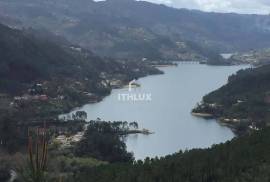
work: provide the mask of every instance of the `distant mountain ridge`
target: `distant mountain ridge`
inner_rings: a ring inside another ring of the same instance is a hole
[[[247,50],[255,48],[262,48],[270,46],[270,20],[269,16],[214,13],[208,13],[199,11],[182,9],[176,9],[143,1],[123,0],[111,0],[96,2],[89,0],[80,0],[76,1],[68,0],[7,0],[0,0],[0,16],[12,18],[21,22],[17,23],[12,22],[12,26],[24,27],[43,28],[66,37],[67,39],[93,51],[101,56],[109,56],[122,59],[131,58],[136,59],[146,57],[152,59],[198,59],[200,60],[211,57],[215,53],[215,60],[218,54],[216,53]]]
[[[20,30],[12,29],[0,24],[0,92],[15,93],[25,92],[29,85],[38,82],[59,80],[65,80],[82,81],[87,82],[89,90],[100,92],[97,88],[106,79],[119,79],[124,81],[128,81],[140,76],[144,76],[153,72],[161,73],[154,68],[147,67],[143,65],[128,63],[123,63],[110,59],[103,59],[97,56],[90,51],[72,44],[67,41],[48,32],[29,30]],[[108,78],[101,78],[102,74],[108,75]],[[105,88],[109,91],[110,91],[110,88]]]

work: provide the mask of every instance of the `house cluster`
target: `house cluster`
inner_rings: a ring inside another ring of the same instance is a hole
[[[243,120],[240,119],[232,118],[226,118],[221,120],[224,122],[227,123],[239,123]]]
[[[257,124],[253,122],[250,126],[249,124],[249,128],[252,130],[258,131],[260,129],[255,125]]]
[[[217,108],[221,107],[222,106],[216,103],[211,103],[206,105],[208,106],[208,107],[216,109]]]
[[[15,96],[14,99],[14,103],[20,103],[30,101],[36,100],[43,101],[48,101],[49,97],[45,94],[44,93],[43,85],[39,83],[36,84],[35,84],[30,88],[28,89],[28,93],[24,94],[21,96]]]
[[[71,46],[70,49],[74,51],[81,52],[82,52],[82,48],[80,47],[75,47]]]
[[[30,136],[37,133],[41,134],[46,132],[48,136],[53,136],[52,141],[53,142],[55,141],[60,144],[66,146],[70,145],[74,142],[77,142],[81,140],[84,134],[85,129],[86,131],[86,126],[84,121],[74,121],[74,123],[71,122],[73,121],[67,122],[59,122],[59,120],[54,120],[56,121],[52,121],[46,122],[46,126],[45,125],[44,122],[40,122],[36,121],[31,123],[25,124],[27,123],[22,123],[18,126],[20,129],[20,131],[25,131],[28,136]],[[82,113],[80,113],[84,115],[86,114]],[[41,126],[45,126],[45,127],[39,127]]]
[[[57,137],[56,137],[54,141],[58,143],[63,147],[65,148],[67,147],[71,147],[72,145],[73,144],[78,142],[81,141],[84,135],[84,132],[78,132],[78,133],[69,137],[65,135],[60,135]]]
[[[230,119],[228,118],[225,118],[221,119],[222,122],[230,124],[244,123],[248,123],[248,127],[249,129],[258,131],[259,129],[259,128],[256,123],[256,122],[253,121],[253,122],[247,119],[238,119],[234,118]]]
[[[121,80],[115,79],[113,79],[109,81],[111,88],[115,89],[120,88],[124,85],[123,84]]]
[[[90,103],[97,103],[99,100],[99,96],[96,95],[96,94],[88,92],[83,92],[84,95],[87,96],[89,104]]]
[[[41,133],[45,131],[51,133],[55,134],[56,135],[66,135],[70,133],[68,126],[67,126],[64,124],[58,123],[58,121],[54,122],[52,122],[46,123],[46,129],[39,126],[41,126],[45,124],[41,122],[34,122],[27,125],[19,125],[19,127],[23,128],[27,128],[28,136],[31,133],[36,133],[36,131],[40,131],[38,132]]]
[[[199,107],[203,109],[205,108],[209,108],[216,109],[222,107],[222,105],[215,103],[208,103],[202,102],[198,104]]]
[[[15,103],[17,101],[29,101],[34,100],[47,101],[49,99],[47,95],[34,95],[34,96],[27,94],[22,95],[24,96],[15,96],[14,99]]]
[[[109,86],[113,88],[119,88],[123,86],[123,79],[124,81],[123,75],[119,74],[115,75],[104,73],[106,72],[101,72],[99,76],[103,79],[102,84],[102,85],[106,87]],[[125,65],[121,66],[125,69],[126,66]]]
[[[240,61],[244,63],[249,63],[247,64],[255,65],[268,64],[270,59],[270,49],[264,49],[259,51],[253,50],[252,51],[245,53],[239,53],[233,56],[233,58]]]

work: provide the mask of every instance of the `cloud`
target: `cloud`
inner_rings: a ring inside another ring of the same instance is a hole
[[[270,0],[145,0],[147,1],[160,4],[164,4],[178,8],[199,9],[199,10],[215,12],[232,12],[248,14],[269,14],[270,12]]]

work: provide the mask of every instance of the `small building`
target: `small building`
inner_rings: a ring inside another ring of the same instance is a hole
[[[110,86],[113,88],[120,88],[122,85],[122,81],[121,80],[113,79],[114,80],[110,80]]]
[[[71,141],[73,142],[77,142],[81,141],[84,135],[84,132],[78,132],[77,134],[71,137]]]
[[[143,63],[144,62],[148,60],[148,59],[144,57],[145,58],[142,58]]]
[[[233,119],[232,121],[236,123],[242,121],[239,119]]]
[[[62,100],[66,99],[65,98],[65,96],[61,95],[59,95],[58,94],[57,99]]]
[[[28,93],[31,95],[36,95],[43,94],[44,90],[43,92],[43,84],[39,83],[34,84],[29,90],[28,88]]]
[[[39,98],[39,100],[43,101],[47,101],[49,99],[47,95],[40,95]]]
[[[82,48],[78,47],[71,46],[70,49],[74,51],[81,52],[82,52]]]
[[[62,144],[66,144],[67,142],[67,137],[64,135],[59,135],[55,140],[58,142]]]
[[[33,97],[31,95],[25,94],[22,96],[15,96],[14,99],[16,101],[28,101],[33,99]]]

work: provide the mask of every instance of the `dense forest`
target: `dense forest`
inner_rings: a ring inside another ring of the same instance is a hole
[[[132,158],[119,158],[119,155],[123,157],[127,155],[124,145],[119,138],[115,138],[117,135],[117,130],[116,123],[100,123],[92,122],[88,128],[88,132],[84,141],[80,145],[80,151],[84,152],[79,154],[72,149],[68,149],[56,150],[54,145],[50,147],[48,152],[48,165],[41,171],[44,175],[41,181],[56,181],[61,180],[71,182],[109,182],[165,182],[169,181],[174,182],[184,181],[189,182],[225,182],[229,181],[236,182],[242,181],[249,182],[267,182],[270,178],[269,174],[270,170],[270,128],[268,127],[259,131],[255,131],[245,136],[239,137],[225,143],[214,145],[210,148],[206,149],[194,149],[186,151],[180,151],[174,154],[158,158],[148,158],[132,162]],[[20,154],[16,154],[15,158],[0,158],[1,163],[0,168],[0,179],[6,180],[9,176],[8,170],[24,166],[18,172],[18,181],[23,182],[32,179],[31,175],[25,180],[19,176],[30,168],[25,156]],[[111,162],[95,159],[95,157],[106,159],[111,160]],[[94,147],[89,146],[91,143]]]
[[[137,161],[132,164],[125,163],[123,164],[117,164],[101,165],[97,167],[83,167],[76,171],[68,181],[72,181],[83,182],[87,181],[100,182],[156,182],[168,182],[166,181],[177,182],[181,181],[190,182],[223,182],[227,181],[236,182],[242,181],[249,182],[267,182],[270,178],[269,173],[270,175],[270,127],[243,137],[237,138],[223,144],[215,145],[208,149],[196,149],[188,151],[181,151],[175,154],[164,157],[152,159],[147,158],[143,161]]]
[[[213,92],[203,98],[206,103],[216,103],[224,106],[224,110],[222,111],[222,115],[239,117],[244,118],[250,117],[256,120],[262,120],[267,121],[269,118],[269,114],[268,109],[270,102],[269,98],[270,84],[270,66],[269,65],[256,68],[252,68],[245,70],[241,70],[236,74],[229,77],[228,84]]]
[[[211,114],[215,117],[219,118],[223,121],[231,124],[242,130],[252,125],[260,128],[266,126],[264,125],[269,125],[270,113],[269,114],[270,98],[270,78],[270,65],[266,65],[260,67],[247,69],[238,71],[237,73],[229,77],[228,83],[217,90],[203,97],[203,101],[199,106],[192,111],[202,113],[207,113]]]
[[[133,162],[133,155],[126,151],[126,145],[123,140],[124,136],[121,137],[120,133],[124,131],[124,130],[128,130],[128,125],[127,127],[120,122],[116,122],[110,123],[112,122],[99,121],[97,122],[92,120],[89,124],[86,132],[83,139],[79,142],[75,148],[75,155],[78,157],[90,157],[95,158],[102,161],[115,162]]]

